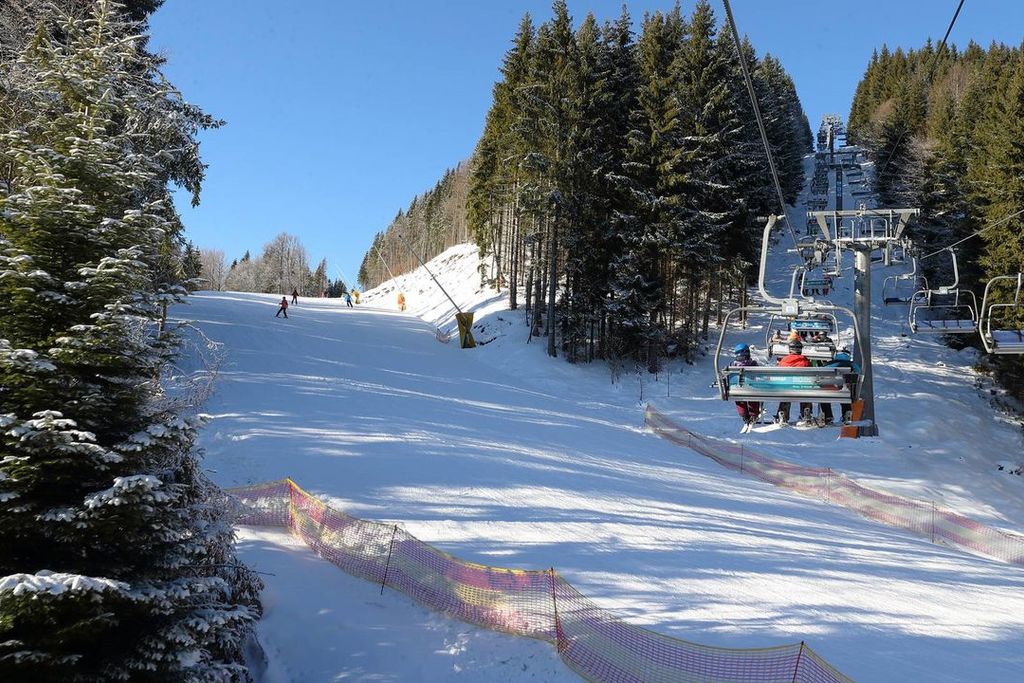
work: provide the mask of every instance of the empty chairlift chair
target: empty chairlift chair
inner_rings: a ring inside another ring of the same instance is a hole
[[[915,257],[910,257],[912,265],[911,272],[887,277],[883,282],[882,297],[884,305],[903,305],[910,304],[915,293],[919,291],[928,291],[928,281],[924,276],[917,273],[917,261]]]
[[[1024,297],[1021,292],[1024,287],[1024,273],[1019,273],[1015,276],[998,276],[989,280],[984,291],[981,314],[981,338],[986,351],[991,354],[1006,355],[1015,355],[1024,354]],[[1016,282],[1012,303],[990,303],[990,297],[994,295],[993,285],[1000,282]]]
[[[978,309],[976,297],[971,290],[958,288],[959,276],[956,256],[952,249],[948,249],[952,257],[954,280],[952,285],[939,287],[935,289],[924,289],[916,291],[910,303],[909,324],[913,333],[957,334],[972,334],[978,331]]]

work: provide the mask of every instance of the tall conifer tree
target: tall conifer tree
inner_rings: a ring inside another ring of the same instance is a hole
[[[185,293],[181,288],[153,286],[154,273],[163,243],[179,227],[165,183],[198,161],[194,131],[211,124],[207,116],[180,101],[158,72],[158,62],[140,49],[139,26],[124,22],[115,3],[99,0],[87,20],[43,24],[8,74],[8,92],[25,109],[21,126],[0,132],[0,154],[12,169],[0,199],[0,576],[0,679],[13,681],[242,680],[249,677],[240,663],[240,645],[256,614],[257,583],[235,558],[226,506],[203,475],[191,450],[198,419],[181,414],[160,379],[174,340],[158,326],[162,303]],[[197,193],[202,173],[183,185]]]

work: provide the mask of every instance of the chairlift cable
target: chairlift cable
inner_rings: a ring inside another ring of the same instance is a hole
[[[402,233],[397,233],[397,235],[406,248],[417,260],[438,287],[445,295],[454,307],[458,313],[463,314],[462,310],[455,301],[444,288],[427,266],[423,259],[411,246],[408,241]]]
[[[788,231],[795,247],[799,244],[789,219],[786,204],[768,139],[762,115],[759,108],[757,99],[750,73],[744,55],[736,23],[732,11],[729,0],[723,0],[724,5],[734,39],[736,51],[759,130],[773,181],[775,190]]]
[[[941,248],[924,256],[918,257],[918,261],[926,259],[952,249],[962,243],[979,235],[988,230],[1004,223],[1024,213],[1024,208],[1018,211],[994,222],[985,227],[980,229],[950,245]]]
[[[927,72],[926,73],[926,82],[930,79],[942,50],[946,43],[962,8],[965,0],[960,0],[957,8],[948,26],[945,34],[937,49]],[[900,143],[905,135],[907,131],[903,130],[897,139],[885,163],[875,176],[878,177],[887,167]]]

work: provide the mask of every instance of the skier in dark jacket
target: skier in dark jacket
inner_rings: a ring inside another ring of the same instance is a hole
[[[736,401],[736,408],[737,412],[746,425],[751,425],[756,421],[761,411],[761,403],[752,401]],[[759,364],[751,358],[750,347],[746,344],[738,344],[733,349],[734,357],[733,366],[750,367],[755,367]]]
[[[282,296],[282,298],[279,304],[279,308],[274,317],[279,317],[283,313],[285,318],[288,318],[287,309],[289,304],[286,296]]]
[[[297,288],[293,290],[292,295],[292,299],[291,303],[293,304],[297,304],[298,294]]]
[[[803,343],[798,339],[790,339],[789,344],[789,354],[781,358],[777,364],[781,367],[811,367],[809,359],[802,355]],[[781,423],[789,423],[790,415],[791,402],[785,402],[780,402],[777,413],[777,421]],[[800,421],[802,422],[810,420],[813,409],[813,404],[809,402],[800,402],[800,412],[801,410]]]
[[[847,350],[841,350],[835,354],[833,361],[825,367],[834,367],[849,368],[851,374],[845,375],[845,380],[849,387],[851,398],[855,387],[858,375],[862,372],[860,366],[853,361]],[[852,403],[841,403],[841,419],[845,422],[849,422]]]

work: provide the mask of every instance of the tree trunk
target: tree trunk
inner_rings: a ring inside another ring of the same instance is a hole
[[[547,352],[550,357],[557,357],[556,343],[555,314],[555,302],[557,287],[557,237],[559,217],[559,210],[556,204],[555,216],[550,226],[550,244],[548,258],[548,291],[547,310],[546,333],[548,337]]]
[[[511,249],[509,287],[510,290],[509,299],[510,310],[516,310],[518,305],[518,272],[520,265],[519,261],[520,247],[520,228],[519,230],[520,217],[518,207],[518,191],[514,190],[515,194],[512,227]]]

